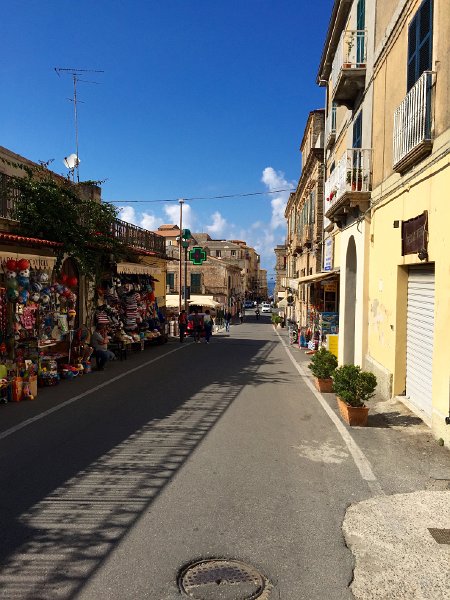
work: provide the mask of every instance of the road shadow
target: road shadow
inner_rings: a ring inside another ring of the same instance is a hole
[[[260,374],[260,367],[271,360],[270,356],[277,343],[264,340],[235,340],[223,337],[215,350],[212,346],[190,344],[178,352],[162,356],[175,345],[154,349],[162,357],[158,364],[147,366],[148,356],[138,355],[130,358],[128,365],[120,365],[120,369],[139,367],[135,375],[122,378],[109,387],[70,405],[0,441],[0,451],[7,460],[0,473],[0,598],[27,600],[68,600],[73,599],[171,480],[246,386],[278,381]],[[214,351],[215,361],[210,363]]]
[[[376,413],[369,413],[367,427],[381,428],[408,427],[423,425],[423,420],[415,415],[403,414],[397,411],[388,411],[390,412]]]

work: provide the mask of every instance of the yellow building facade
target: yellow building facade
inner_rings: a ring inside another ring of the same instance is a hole
[[[337,0],[334,4],[316,83],[326,88],[324,219],[324,249],[326,263],[340,273],[339,362],[358,364],[378,375],[378,394],[386,398],[397,396],[430,426],[436,436],[450,444],[450,356],[446,336],[450,314],[450,262],[447,226],[450,210],[446,197],[450,182],[449,154],[450,150],[450,13],[447,0],[378,0],[373,2]]]
[[[446,339],[450,314],[450,261],[448,227],[450,208],[447,197],[450,189],[450,73],[449,64],[450,42],[450,14],[447,0],[401,1],[377,2],[373,78],[373,187],[371,195],[368,285],[368,330],[366,364],[379,378],[379,390],[385,398],[397,396],[431,426],[435,435],[450,444],[450,425],[445,424],[450,408],[450,350]]]

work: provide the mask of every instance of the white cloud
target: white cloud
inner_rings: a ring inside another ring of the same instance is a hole
[[[129,223],[137,224],[137,220],[135,208],[131,206],[122,206],[124,207],[119,207],[119,211],[118,215],[119,219],[120,219]]]
[[[221,214],[221,213],[217,211],[212,214],[212,224],[206,226],[206,230],[213,235],[219,236],[223,234],[228,224],[225,218]]]
[[[168,218],[168,223],[173,224],[179,224],[180,216],[180,208],[178,202],[177,204],[173,203],[174,204],[168,204],[164,206],[164,211]],[[192,229],[196,221],[195,215],[193,213],[191,206],[185,203],[183,205],[183,222],[182,224],[183,228],[187,228]]]
[[[152,214],[143,212],[141,220],[140,225],[142,228],[152,231],[157,230],[157,229],[162,223],[162,219]]]
[[[276,229],[280,227],[286,227],[286,221],[284,215],[285,208],[289,197],[289,191],[283,191],[271,200],[272,212],[271,222],[270,225],[272,229]],[[295,187],[295,183],[286,181],[283,171],[276,171],[271,167],[266,167],[263,171],[261,180],[267,187],[269,191],[273,191],[281,189],[289,189]]]

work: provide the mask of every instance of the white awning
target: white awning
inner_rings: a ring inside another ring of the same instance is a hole
[[[17,252],[0,251],[0,263],[3,265],[6,261],[10,259],[14,260],[27,259],[30,263],[31,269],[42,270],[52,270],[56,262],[56,257],[52,256],[45,256],[33,254],[26,254],[21,252]]]
[[[152,267],[138,263],[131,263],[123,262],[117,264],[117,274],[128,274],[147,275],[151,275],[154,273],[154,269]]]
[[[220,303],[214,300],[212,295],[191,295],[189,302],[190,305],[204,306],[209,307],[215,308],[222,305]]]
[[[299,284],[306,283],[311,283],[317,281],[324,280],[322,279],[332,278],[339,274],[338,272],[322,272],[318,273],[303,277],[299,278],[298,282]]]
[[[179,298],[178,294],[167,294],[165,298],[165,306],[169,308],[179,308]],[[184,301],[182,298],[182,304],[184,307]]]
[[[279,308],[286,308],[287,306],[287,299],[285,298],[281,299],[283,300],[278,301],[277,306]]]

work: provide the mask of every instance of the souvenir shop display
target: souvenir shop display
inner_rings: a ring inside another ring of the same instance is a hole
[[[78,284],[77,278],[63,275],[52,284],[49,270],[31,269],[29,260],[25,258],[11,259],[5,261],[0,272],[3,280],[3,285],[0,289],[0,365],[6,366],[10,400],[33,399],[37,393],[37,382],[41,385],[53,385],[59,381],[57,361],[65,356],[65,353],[57,348],[59,342],[66,342],[75,325],[77,296],[75,290]],[[3,392],[1,386],[7,385],[0,382],[0,398]]]
[[[148,275],[132,275],[128,274],[105,279],[97,290],[97,305],[94,317],[94,325],[108,325],[111,340],[125,345],[137,344],[142,350],[146,342],[157,341],[164,336],[164,330],[165,316],[158,306],[154,291],[154,278]]]

